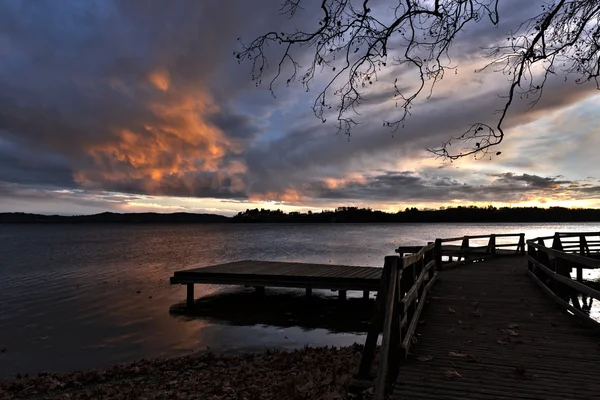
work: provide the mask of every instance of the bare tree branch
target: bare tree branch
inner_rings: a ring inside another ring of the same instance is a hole
[[[326,116],[333,112],[337,121],[337,129],[349,135],[352,128],[358,124],[354,117],[364,99],[364,90],[378,80],[382,70],[392,64],[404,66],[419,77],[419,83],[412,89],[404,89],[398,83],[398,77],[393,80],[393,91],[400,113],[394,119],[383,122],[394,131],[403,126],[416,99],[423,95],[428,98],[447,70],[455,70],[449,53],[456,36],[469,24],[487,19],[494,25],[499,24],[498,0],[389,0],[393,16],[373,12],[371,0],[322,0],[320,6],[321,16],[318,27],[308,33],[298,29],[289,33],[268,32],[247,44],[241,43],[241,49],[234,53],[240,62],[249,61],[252,65],[252,78],[259,86],[268,67],[266,49],[273,44],[282,46],[283,52],[279,57],[276,71],[269,83],[269,88],[273,94],[274,83],[283,77],[288,85],[298,79],[308,92],[317,72],[329,72],[328,81],[316,97],[312,108],[314,113],[322,122],[326,122]],[[510,77],[504,105],[494,126],[476,121],[462,135],[450,138],[439,147],[428,149],[434,155],[452,160],[471,155],[478,157],[489,154],[504,138],[503,124],[515,98],[530,99],[531,108],[540,100],[548,77],[559,72],[567,77],[574,74],[576,83],[594,81],[599,89],[600,63],[600,3],[596,0],[560,0],[542,4],[540,13],[523,22],[516,31],[508,35],[508,44],[498,44],[487,50],[486,56],[491,60],[482,70],[493,69]],[[302,0],[285,0],[279,11],[291,18],[301,9]],[[295,58],[295,50],[308,47],[313,58],[305,68]],[[454,142],[462,143],[463,147],[452,153],[449,148]]]

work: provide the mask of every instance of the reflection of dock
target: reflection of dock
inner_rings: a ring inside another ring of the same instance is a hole
[[[266,287],[304,288],[309,295],[312,289],[329,289],[338,290],[341,298],[345,298],[347,290],[362,290],[366,298],[369,292],[379,290],[382,268],[335,265],[244,260],[235,262],[181,271],[176,271],[171,279],[171,284],[183,284],[188,286],[188,304],[193,302],[193,284],[213,284],[255,286],[260,292]]]

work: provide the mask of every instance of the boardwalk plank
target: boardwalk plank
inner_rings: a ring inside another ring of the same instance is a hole
[[[443,272],[440,281],[434,289],[423,318],[425,322],[419,326],[419,342],[401,368],[391,399],[464,399],[469,398],[486,400],[511,399],[600,399],[600,337],[596,333],[562,310],[537,287],[526,274],[526,260],[522,257],[494,259]],[[463,378],[447,378],[444,373],[449,370],[457,370]],[[424,354],[434,358],[428,362],[418,361]],[[451,356],[450,352],[470,355],[465,357]],[[474,315],[476,309],[481,313],[481,318]],[[519,336],[511,336],[507,330],[511,330]]]

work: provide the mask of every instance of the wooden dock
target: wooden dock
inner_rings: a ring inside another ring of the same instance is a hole
[[[515,257],[500,257],[495,239],[500,236],[490,235],[485,253],[469,251],[469,237],[464,238],[458,261],[443,260],[443,243],[453,242],[461,238],[439,239],[419,249],[399,249],[410,255],[386,257],[376,310],[367,335],[359,369],[353,382],[354,389],[374,387],[374,399],[485,399],[600,399],[599,365],[600,361],[600,322],[589,316],[592,300],[600,301],[600,292],[585,284],[583,271],[600,268],[600,233],[581,233],[557,233],[552,236],[526,240],[520,234]],[[376,356],[376,343],[381,332],[382,336],[378,360]],[[504,248],[511,244],[500,244]]]
[[[466,398],[487,399],[583,399],[600,398],[600,336],[549,299],[527,274],[527,261],[525,257],[513,258],[498,258],[445,271],[429,296],[429,302],[418,329],[417,343],[399,370],[392,399],[431,400],[435,399],[462,400]]]
[[[306,290],[309,296],[313,289],[330,289],[339,291],[340,298],[345,298],[347,290],[354,290],[363,291],[363,296],[368,297],[370,291],[377,291],[380,285],[382,268],[324,264],[316,264],[264,261],[244,260],[234,262],[180,271],[176,271],[171,279],[171,284],[187,285],[187,300],[189,305],[193,300],[194,293],[193,288],[195,284],[212,284],[254,286],[261,292],[266,287],[302,288]]]
[[[193,302],[193,285],[199,283],[254,286],[264,291],[264,286],[305,288],[309,295],[312,288],[340,290],[340,298],[345,298],[346,290],[378,291],[374,315],[368,331],[359,368],[352,384],[354,389],[374,388],[374,399],[454,400],[472,398],[487,400],[498,399],[600,399],[600,323],[589,316],[592,300],[600,301],[600,292],[584,283],[584,270],[600,269],[600,233],[583,233],[557,233],[553,236],[526,240],[523,234],[482,235],[458,238],[437,239],[424,246],[402,246],[395,251],[400,255],[385,257],[383,268],[259,261],[243,261],[175,272],[170,283],[188,285],[188,303]]]

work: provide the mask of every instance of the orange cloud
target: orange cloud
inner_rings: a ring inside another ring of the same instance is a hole
[[[173,93],[159,103],[154,102],[147,106],[152,116],[140,127],[115,127],[112,137],[103,142],[91,145],[86,149],[93,162],[93,167],[77,171],[74,175],[76,181],[87,187],[119,187],[119,185],[132,186],[146,193],[153,194],[166,194],[174,192],[184,195],[200,195],[207,189],[240,192],[244,187],[243,176],[246,172],[246,165],[232,157],[244,150],[240,142],[231,139],[221,130],[210,122],[210,114],[220,111],[207,93],[200,91],[194,93]]]
[[[171,76],[168,70],[164,68],[158,68],[148,73],[148,79],[151,84],[156,88],[164,92],[165,92],[169,89],[171,82]]]
[[[357,173],[351,173],[346,176],[341,178],[325,178],[322,183],[329,189],[336,189],[340,188],[345,187],[352,183],[358,183],[363,184],[367,183],[367,179],[364,175]]]
[[[307,199],[307,197],[295,189],[293,188],[285,188],[281,193],[275,192],[269,192],[261,194],[250,194],[248,197],[250,201],[255,202],[270,202],[295,203],[300,202]]]

